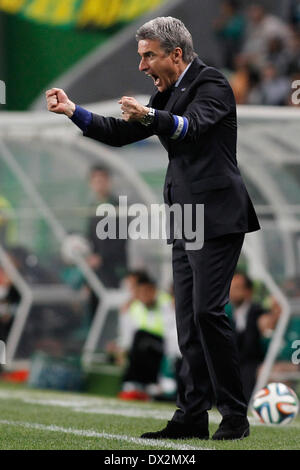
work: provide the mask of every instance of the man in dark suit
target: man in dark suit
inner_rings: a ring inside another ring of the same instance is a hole
[[[231,283],[230,294],[230,304],[233,311],[231,317],[239,354],[242,384],[246,400],[249,402],[256,382],[257,374],[257,370],[264,358],[264,353],[262,343],[262,333],[259,318],[263,315],[269,315],[259,304],[253,302],[253,281],[244,273],[240,272],[236,272]]]
[[[258,230],[259,224],[239,171],[236,159],[236,140],[237,132],[235,99],[226,78],[217,70],[204,64],[194,52],[191,35],[180,20],[170,17],[161,17],[148,22],[137,31],[138,51],[141,57],[139,69],[154,80],[157,91],[151,98],[149,105],[145,107],[131,97],[123,97],[120,101],[123,119],[108,118],[93,114],[74,104],[62,90],[54,88],[46,92],[49,111],[67,114],[83,131],[84,135],[114,146],[121,146],[156,134],[168,152],[169,162],[164,189],[165,204],[191,204],[194,211],[191,223],[195,224],[195,210],[198,203],[204,205],[204,244],[202,249],[188,249],[185,237],[176,238],[172,228],[169,242],[173,244],[173,266],[176,315],[179,345],[183,358],[181,376],[186,389],[178,395],[178,408],[165,428],[161,431],[144,433],[141,437],[152,438],[208,438],[208,412],[213,402],[213,396],[223,419],[212,439],[233,439],[246,437],[249,433],[249,424],[247,418],[247,405],[242,390],[237,352],[232,330],[223,308],[228,301],[230,285],[246,232]]]

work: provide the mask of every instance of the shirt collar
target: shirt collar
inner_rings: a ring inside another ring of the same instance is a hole
[[[237,332],[241,332],[245,330],[246,328],[248,313],[251,305],[250,301],[245,300],[240,306],[235,309],[234,310],[234,317],[236,330]]]
[[[192,62],[190,62],[179,77],[175,84],[174,83],[174,87],[178,87],[181,81],[191,65]]]

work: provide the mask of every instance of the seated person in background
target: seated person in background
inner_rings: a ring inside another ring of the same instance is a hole
[[[125,365],[127,351],[132,341],[135,327],[128,313],[130,307],[137,299],[138,278],[143,277],[148,274],[143,270],[130,270],[121,282],[121,288],[127,292],[128,297],[125,303],[119,308],[119,337],[115,340],[110,341],[106,345],[106,351],[110,356],[111,360],[116,364],[122,367]]]
[[[164,333],[163,310],[166,304],[170,302],[170,295],[157,289],[155,283],[146,272],[139,272],[136,278],[136,284],[134,288],[134,294],[136,298],[130,302],[126,311],[122,311],[120,317],[120,329],[119,348],[126,353],[127,359],[127,363],[123,379],[122,390],[118,397],[124,399],[137,399],[146,400],[152,395],[157,394],[158,390],[157,384],[164,347],[163,340]]]
[[[180,376],[180,370],[182,366],[182,356],[179,348],[178,341],[176,324],[175,301],[173,291],[173,285],[170,290],[171,298],[170,302],[166,302],[163,306],[164,339],[164,355],[161,366],[159,383],[161,389],[160,394],[155,397],[156,400],[163,401],[175,401],[179,389],[183,389],[182,380]]]
[[[128,300],[122,305],[120,309],[120,313],[126,313],[128,310],[130,306],[137,298],[138,293],[137,292],[138,282],[139,278],[143,278],[146,274],[147,275],[146,271],[137,269],[138,270],[130,270],[125,277],[122,282],[122,286],[128,293]]]
[[[11,280],[5,271],[0,266],[0,340],[6,343],[12,326],[15,318],[16,311],[21,299],[21,297],[18,291],[13,284]],[[0,363],[0,371],[3,369]]]
[[[237,272],[234,276],[231,284],[230,295],[230,302],[232,309],[232,321],[236,337],[240,360],[241,375],[245,397],[249,402],[256,381],[257,369],[260,364],[263,360],[264,354],[261,342],[261,333],[259,325],[259,318],[265,313],[262,307],[252,301],[253,295],[253,284],[250,278],[245,273]]]
[[[297,341],[300,340],[300,316],[292,316],[290,319],[281,344],[275,363],[272,368],[269,379],[269,382],[283,382],[292,387],[293,389],[293,377],[299,374],[300,366],[300,355],[295,348],[299,348]],[[264,348],[267,350],[271,340],[282,310],[281,306],[275,298],[271,295],[270,300],[270,313],[263,315],[259,318],[259,326],[264,335],[263,342]]]

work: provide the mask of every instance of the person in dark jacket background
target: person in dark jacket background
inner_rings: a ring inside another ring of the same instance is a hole
[[[127,269],[127,239],[112,239],[108,238],[101,240],[97,237],[96,231],[97,225],[101,217],[96,215],[97,206],[101,204],[111,204],[116,208],[118,205],[118,199],[112,192],[112,176],[108,168],[102,165],[95,165],[91,167],[89,175],[89,184],[94,198],[92,207],[93,212],[88,221],[87,236],[92,248],[92,253],[88,259],[89,264],[95,271],[106,288],[118,288],[121,280],[124,276]]]
[[[256,382],[257,370],[264,358],[264,353],[262,343],[262,337],[259,324],[259,318],[263,315],[267,314],[265,310],[257,303],[253,303],[253,282],[245,273],[237,272],[234,276],[231,284],[230,295],[230,302],[233,309],[232,319],[239,353],[242,383],[245,396],[248,402],[249,401]]]

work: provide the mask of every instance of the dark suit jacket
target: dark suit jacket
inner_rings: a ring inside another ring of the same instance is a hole
[[[225,77],[217,70],[204,64],[197,56],[177,87],[171,95],[169,90],[162,92],[157,92],[151,97],[149,105],[157,110],[157,117],[153,125],[146,127],[138,122],[126,122],[120,119],[102,117],[94,114],[86,135],[109,145],[120,146],[140,140],[156,134],[168,153],[169,161],[164,188],[164,197],[166,204],[170,204],[169,189],[172,185],[173,203],[186,204],[204,204],[205,240],[226,234],[256,231],[260,228],[254,209],[237,166],[236,153],[237,124],[236,119],[236,105],[232,90]],[[173,114],[188,118],[188,131],[182,140],[172,140],[170,137],[174,128]]]

